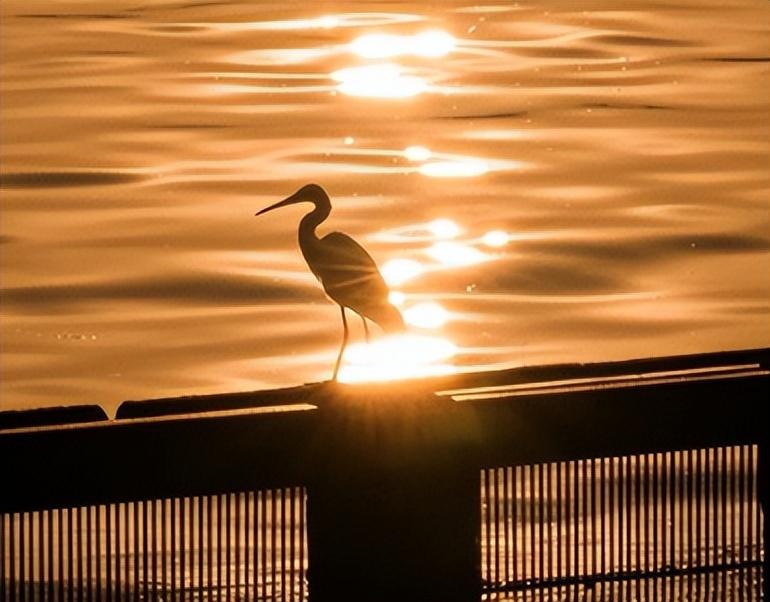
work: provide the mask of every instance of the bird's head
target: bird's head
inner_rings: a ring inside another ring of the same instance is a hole
[[[319,185],[315,184],[307,184],[290,196],[285,199],[263,209],[254,214],[258,216],[275,209],[303,202],[310,202],[317,206],[330,206],[330,201],[328,196],[324,189]]]

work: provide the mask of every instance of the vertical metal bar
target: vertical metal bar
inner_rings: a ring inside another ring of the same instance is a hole
[[[78,507],[76,510],[76,532],[77,538],[76,542],[77,554],[77,598],[79,602],[83,602],[84,584],[83,579],[84,575],[83,564],[83,532],[82,507]]]
[[[133,596],[134,602],[139,602],[142,589],[140,579],[140,562],[141,558],[140,551],[140,519],[141,515],[138,500],[132,501],[132,518],[133,536],[131,550],[132,548],[133,568]]]
[[[172,601],[176,600],[176,543],[177,539],[176,534],[176,517],[177,513],[176,506],[176,499],[174,498],[169,499],[170,531],[169,543],[170,559],[169,559],[171,575],[170,580],[170,584],[171,592],[170,597]]]
[[[554,564],[553,560],[554,550],[553,523],[553,471],[553,467],[552,463],[545,464],[546,472],[546,504],[548,531],[548,569],[547,578],[550,582],[554,576]]]
[[[292,602],[295,600],[295,561],[296,557],[295,534],[296,529],[295,504],[299,489],[293,486],[290,490],[290,550],[289,554],[290,562],[290,598]]]
[[[701,526],[702,517],[703,485],[702,481],[703,477],[702,466],[702,450],[695,450],[695,470],[694,474],[695,488],[695,537],[694,541],[695,553],[695,565],[699,567],[702,566],[701,552],[702,552]],[[696,597],[701,598],[701,579],[699,576],[696,581]]]
[[[234,526],[235,532],[235,576],[234,580],[235,584],[235,598],[236,602],[240,602],[240,522],[240,504],[241,494],[236,492],[235,497],[235,522]]]
[[[739,475],[738,479],[739,485],[739,541],[738,545],[739,555],[739,560],[743,562],[747,561],[745,546],[746,541],[745,536],[745,482],[746,478],[745,461],[745,445],[739,445]],[[743,572],[741,568],[740,575],[743,578]],[[742,586],[740,591],[743,591]]]
[[[538,565],[538,576],[541,582],[545,579],[545,548],[544,519],[545,515],[544,510],[544,477],[543,473],[545,468],[544,464],[537,464],[537,471],[538,493],[538,511],[537,515],[538,531],[538,544],[539,552],[538,556],[539,560]],[[543,591],[541,586],[541,592]]]
[[[503,504],[504,514],[503,518],[504,530],[504,580],[509,583],[511,579],[510,560],[510,526],[509,521],[510,517],[510,513],[509,476],[510,467],[504,467],[502,470],[503,484]]]
[[[198,599],[203,601],[204,583],[204,508],[204,496],[201,495],[197,497],[198,503]]]
[[[581,482],[582,514],[581,518],[582,530],[582,546],[583,556],[582,560],[583,564],[582,571],[582,575],[589,575],[591,570],[590,565],[588,544],[589,546],[589,490],[588,485],[589,481],[588,474],[589,459],[580,460],[581,472]]]
[[[261,520],[261,539],[262,543],[261,547],[262,553],[262,598],[267,599],[268,569],[267,554],[268,548],[267,543],[268,539],[267,535],[268,531],[267,508],[267,491],[260,491]]]
[[[493,521],[494,533],[493,545],[494,553],[494,562],[495,584],[501,583],[500,574],[500,557],[499,534],[500,521],[499,514],[499,500],[498,469],[491,469],[490,474],[494,480],[492,484],[493,498],[493,503],[491,507],[494,511]]]
[[[226,594],[226,598],[227,602],[230,602],[231,598],[231,555],[232,551],[231,534],[231,522],[232,500],[232,494],[228,493],[225,497],[225,537],[226,541],[225,546],[225,562]]]
[[[641,487],[642,455],[633,455],[634,465],[634,508],[635,530],[634,536],[635,552],[635,568],[637,576],[635,583],[636,598],[640,597],[640,593],[641,583],[640,578],[643,569],[642,562],[642,556],[641,519],[643,508],[641,501]]]
[[[304,585],[306,572],[305,569],[305,549],[306,545],[305,536],[305,498],[306,492],[304,488],[300,488],[299,509],[299,528],[300,538],[299,561],[300,572],[299,587],[299,598],[300,602],[304,602]]]
[[[625,457],[620,456],[618,460],[617,500],[618,516],[618,571],[622,573],[630,568],[625,565],[624,551],[626,546],[624,524],[625,498]]]
[[[151,501],[152,507],[152,524],[151,528],[152,532],[152,549],[151,553],[152,559],[152,599],[157,601],[158,597],[158,557],[158,504],[159,500],[155,499]]]
[[[282,487],[281,490],[281,596],[282,602],[286,602],[286,553],[287,549],[286,542],[286,532],[288,523],[286,519],[286,488]]]
[[[186,523],[185,517],[186,513],[186,497],[181,497],[178,499],[179,507],[179,585],[180,599],[184,600],[185,596],[186,580]]]
[[[599,460],[599,492],[599,511],[600,519],[599,530],[601,535],[599,541],[594,544],[600,546],[600,564],[599,571],[603,577],[607,573],[606,552],[607,547],[606,542],[606,500],[607,496],[606,489],[606,459],[603,458]],[[602,590],[603,588],[604,580],[602,580]]]
[[[102,598],[102,590],[103,586],[102,575],[102,542],[101,538],[102,526],[102,518],[101,505],[97,504],[95,508],[96,538],[96,575],[97,579],[96,586],[96,598],[97,602],[101,602]]]
[[[142,519],[142,567],[141,571],[142,575],[142,593],[144,601],[148,600],[149,589],[148,574],[149,558],[148,553],[149,547],[148,543],[149,529],[149,524],[148,501],[144,500],[139,502],[140,503]]]
[[[277,576],[277,499],[277,490],[270,490],[271,514],[271,563],[272,567],[271,576],[272,581],[271,594],[274,601],[276,598]]]
[[[694,473],[693,450],[687,450],[687,495],[688,499],[687,508],[687,557],[688,555],[687,563],[688,569],[692,568],[694,563],[693,554],[693,544],[695,527],[694,522]],[[692,596],[693,588],[693,574],[690,570],[687,576],[687,590],[688,596]]]
[[[638,515],[637,522],[641,521],[642,527],[638,543],[637,551],[640,574],[643,578],[641,583],[637,581],[637,594],[640,599],[649,600],[649,587],[651,579],[649,577],[649,553],[651,548],[649,533],[649,485],[650,481],[649,474],[649,458],[647,453],[638,456],[637,463],[637,498],[641,500],[637,511]]]
[[[207,523],[207,583],[210,592],[210,596],[213,601],[214,597],[213,586],[214,585],[213,572],[213,532],[214,528],[213,517],[213,510],[214,506],[213,501],[214,496],[208,494],[207,499],[207,515],[206,519]]]
[[[84,508],[86,515],[86,565],[85,576],[86,598],[89,602],[92,600],[91,591],[91,582],[92,572],[91,568],[92,564],[92,531],[91,510],[91,506],[87,506]]]
[[[633,508],[633,487],[634,481],[633,476],[635,461],[635,456],[630,455],[626,458],[627,462],[626,479],[626,492],[625,496],[626,504],[626,522],[627,530],[626,534],[627,542],[627,557],[626,559],[628,571],[633,571],[638,568],[634,564],[634,558],[633,551],[635,542],[633,537],[634,531],[634,524],[632,516]],[[628,578],[627,585],[627,595],[629,599],[633,599],[633,580]]]
[[[491,525],[490,502],[490,488],[488,474],[488,469],[484,468],[482,471],[481,491],[483,507],[482,508],[482,544],[484,552],[482,561],[483,565],[482,570],[486,572],[486,580],[483,586],[486,591],[490,588],[492,581],[492,569],[490,539]]]
[[[591,540],[592,574],[598,574],[598,551],[599,543],[597,525],[597,515],[596,492],[596,488],[599,481],[596,470],[596,462],[595,458],[591,458],[590,463],[590,471],[591,523]]]
[[[249,541],[250,530],[251,504],[251,492],[246,491],[244,494],[244,576],[244,600],[247,602],[250,600],[250,569],[251,565],[250,560],[250,550],[254,550]]]
[[[193,599],[195,595],[196,575],[196,548],[195,517],[197,506],[196,499],[193,495],[188,498],[188,525],[187,529],[188,537],[188,544],[189,586],[189,597]]]
[[[659,557],[659,528],[660,524],[658,520],[659,516],[659,453],[653,453],[652,478],[652,499],[653,521],[653,564],[652,569],[656,571],[660,568]],[[658,581],[656,579],[653,591],[653,597],[657,597],[657,585]]]
[[[5,528],[6,514],[1,512],[0,513],[0,602],[6,602],[6,575],[5,566],[7,557],[6,550],[6,532]]]
[[[105,548],[104,553],[104,562],[105,574],[104,578],[106,587],[105,592],[105,597],[108,602],[112,602],[112,504],[106,504],[104,508],[104,544]]]
[[[573,574],[572,555],[572,547],[570,541],[570,535],[573,529],[574,522],[571,511],[572,507],[571,493],[572,489],[572,461],[565,462],[564,478],[565,480],[564,489],[565,533],[565,576],[569,577]],[[568,584],[567,591],[567,595],[569,596],[571,588]]]
[[[736,554],[736,539],[737,535],[736,518],[736,506],[737,488],[738,470],[736,469],[737,459],[736,446],[730,446],[730,471],[731,491],[729,507],[730,511],[730,546],[731,556],[730,561],[733,565],[739,558]],[[733,587],[735,586],[735,573],[730,575]]]
[[[712,459],[713,449],[709,448],[704,451],[704,508],[705,520],[704,527],[705,557],[704,562],[706,566],[712,565],[715,563],[713,555],[714,551],[713,538],[711,532],[711,528],[714,521],[711,508],[712,504],[711,500],[712,498],[711,493],[714,486],[714,473],[711,460]],[[711,580],[709,575],[706,576],[706,588],[710,590],[709,584]]]
[[[34,582],[35,574],[35,554],[36,548],[34,536],[34,524],[37,513],[35,512],[29,512],[28,531],[28,539],[27,543],[28,549],[28,593],[31,602],[34,600],[35,594]]]
[[[536,537],[536,528],[538,519],[536,513],[536,486],[535,465],[529,465],[530,503],[530,531],[531,553],[531,579],[535,580],[539,577],[537,570],[537,566],[536,562],[537,558],[536,549],[538,545]]]
[[[669,453],[669,515],[671,528],[669,532],[669,563],[672,569],[676,567],[676,552],[677,548],[676,537],[676,472],[677,468],[676,457],[676,452]],[[672,597],[674,594],[676,583],[672,576],[670,580],[671,592]]]
[[[728,527],[727,524],[728,508],[727,504],[728,488],[728,451],[727,447],[721,447],[722,476],[721,498],[722,506],[722,559],[725,564],[728,562],[727,551],[727,531]],[[722,592],[725,593],[727,588],[727,571],[722,571]]]
[[[168,576],[167,557],[168,549],[167,532],[168,528],[167,505],[168,500],[164,499],[160,499],[161,509],[161,515],[160,519],[161,533],[161,572],[162,576],[161,583],[161,589],[164,600],[166,598],[168,591]]]
[[[115,507],[115,579],[114,594],[116,600],[121,600],[121,556],[120,552],[121,548],[121,504],[116,502]]]
[[[39,600],[43,600],[46,592],[45,581],[45,575],[44,571],[45,565],[45,543],[46,539],[44,535],[44,513],[41,511],[37,511],[35,515],[37,519],[37,543],[38,559],[37,557],[38,592]]]
[[[615,497],[615,489],[617,484],[615,476],[615,465],[618,458],[610,457],[608,462],[609,474],[609,497],[608,501],[609,513],[609,574],[616,573],[615,554],[615,545],[616,535],[615,518],[616,514]],[[609,587],[613,587],[611,583]]]
[[[53,535],[54,531],[53,524],[54,511],[53,510],[46,510],[46,520],[48,527],[48,595],[48,600],[53,602],[54,592],[54,552]],[[5,547],[2,542],[2,537],[0,534],[0,568],[0,573],[4,572],[5,564]],[[0,530],[5,531],[4,515],[0,514]],[[5,574],[0,574],[0,583],[5,584]],[[42,595],[41,600],[45,599]]]
[[[10,598],[11,602],[16,602],[17,596],[16,571],[16,541],[15,530],[17,521],[16,521],[16,513],[9,513],[9,529],[10,533],[9,540],[9,580]]]
[[[511,484],[510,492],[511,508],[512,562],[512,581],[517,584],[518,580],[518,500],[519,497],[518,492],[517,479],[518,467],[515,466],[511,468],[510,478]]]
[[[562,571],[562,479],[562,461],[556,462],[556,497],[555,501],[556,507],[556,556],[555,577],[560,580],[563,576]],[[557,591],[557,597],[560,597],[562,589],[560,585]],[[550,493],[550,486],[549,489],[549,499],[552,499]]]
[[[527,557],[528,551],[527,536],[528,532],[527,525],[528,506],[526,498],[527,491],[526,484],[526,465],[517,467],[519,474],[519,494],[521,510],[522,551],[521,558],[521,581],[526,581],[528,576],[528,566]]]
[[[26,571],[25,567],[26,563],[26,549],[25,536],[26,512],[20,512],[19,515],[19,598],[20,602],[26,602]]]
[[[258,596],[258,581],[259,575],[258,571],[259,563],[258,548],[259,546],[258,517],[259,506],[258,501],[258,490],[251,491],[251,510],[252,524],[251,528],[252,532],[252,553],[251,566],[253,593],[255,601]],[[248,593],[246,598],[249,599]]]
[[[753,525],[753,507],[756,502],[754,484],[755,475],[754,466],[754,445],[748,445],[747,454],[748,454],[747,461],[747,484],[748,488],[747,497],[748,504],[747,515],[747,544],[748,550],[747,557],[749,561],[755,560],[754,548]],[[752,595],[753,585],[749,588],[750,596]]]

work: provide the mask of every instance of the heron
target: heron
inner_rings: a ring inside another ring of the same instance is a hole
[[[394,334],[405,331],[404,321],[398,309],[388,301],[389,290],[373,258],[362,246],[349,236],[340,232],[332,232],[319,239],[315,229],[328,218],[332,209],[331,202],[325,190],[317,184],[307,184],[287,198],[257,212],[257,216],[282,207],[305,202],[312,203],[315,207],[301,219],[298,230],[298,239],[301,252],[311,271],[319,281],[325,292],[340,308],[343,327],[342,343],[334,367],[332,380],[336,381],[344,352],[348,342],[349,332],[346,309],[350,310],[362,318],[367,343],[370,337],[367,319],[378,325],[385,333]]]

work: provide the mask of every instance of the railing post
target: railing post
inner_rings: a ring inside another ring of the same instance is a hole
[[[480,520],[478,468],[473,461],[465,429],[448,402],[415,393],[363,394],[342,390],[322,407],[321,426],[312,445],[312,468],[308,491],[309,588],[311,602],[324,602],[358,598],[372,601],[477,602],[480,592],[477,545]]]

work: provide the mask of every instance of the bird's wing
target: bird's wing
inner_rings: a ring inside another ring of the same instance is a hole
[[[353,308],[358,305],[387,295],[387,287],[374,260],[364,248],[348,235],[338,232],[332,232],[320,240],[323,257],[322,261],[324,265],[319,276],[327,293],[338,302]]]

